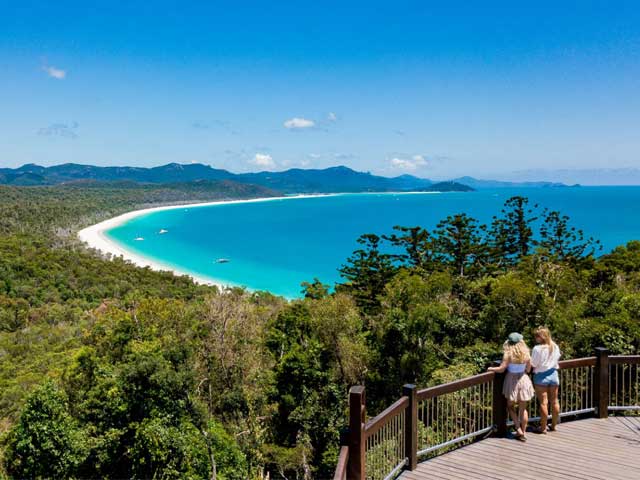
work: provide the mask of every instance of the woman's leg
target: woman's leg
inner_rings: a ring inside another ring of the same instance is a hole
[[[524,433],[523,432],[520,427],[520,421],[519,416],[516,410],[516,403],[509,400],[507,400],[507,405],[509,413],[514,424],[514,429],[515,427],[517,435],[521,435]]]
[[[559,422],[560,407],[558,399],[558,392],[559,386],[551,386],[547,388],[548,396],[552,411],[552,430],[555,430],[557,425]]]
[[[535,390],[538,401],[539,408],[540,414],[540,431],[547,431],[548,416],[549,412],[548,407],[548,387],[543,386],[539,385],[535,385]]]
[[[528,422],[527,401],[520,401],[518,402],[519,408],[519,415],[520,425],[522,432],[523,436],[525,434],[527,427]]]

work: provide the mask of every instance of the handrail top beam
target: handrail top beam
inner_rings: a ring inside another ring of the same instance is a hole
[[[347,468],[349,457],[349,446],[342,446],[339,451],[338,459],[338,463],[334,475],[333,480],[343,480],[346,478]]]
[[[640,364],[640,355],[616,355],[614,356],[609,356],[609,363],[614,365],[627,364]]]
[[[495,376],[495,372],[487,372],[476,375],[448,383],[422,389],[417,391],[417,397],[419,401],[435,397],[441,395],[454,392],[473,386],[489,382],[493,380]]]
[[[407,407],[409,404],[409,396],[403,396],[377,415],[366,422],[365,427],[365,434],[367,437],[373,435],[382,428],[386,424],[388,420],[394,417]]]
[[[566,369],[583,367],[588,366],[595,366],[597,357],[594,356],[590,357],[577,358],[573,359],[562,360],[558,362],[560,369]]]

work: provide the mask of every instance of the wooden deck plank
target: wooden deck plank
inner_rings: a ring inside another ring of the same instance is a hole
[[[640,419],[632,417],[612,417],[617,421],[636,435],[640,436]]]
[[[584,452],[574,449],[557,452],[555,446],[542,447],[540,446],[527,445],[527,449],[518,451],[503,443],[498,445],[487,445],[486,450],[482,452],[487,455],[492,452],[495,456],[508,453],[509,456],[516,455],[526,455],[529,460],[525,463],[537,466],[542,464],[556,471],[559,469],[566,470],[568,466],[574,465],[580,467],[590,464],[594,464],[594,469],[591,473],[597,473],[603,464],[607,465],[606,470],[610,469],[612,465],[616,465],[622,468],[632,468],[623,464],[610,462],[602,458],[590,456],[588,452]],[[633,474],[636,478],[640,470]]]
[[[423,462],[412,472],[403,472],[399,478],[405,480],[449,479],[454,480],[472,479],[497,480],[516,477],[520,480],[537,480],[542,477],[551,480],[636,480],[640,478],[640,417],[626,417],[616,416],[605,420],[592,418],[562,423],[556,432],[551,432],[546,435],[527,434],[527,443],[518,442],[511,438],[489,438]]]
[[[457,471],[452,471],[426,472],[416,470],[412,472],[405,472],[403,475],[403,480],[430,480],[434,479],[439,480],[469,480],[469,476],[464,473]]]
[[[494,480],[502,480],[513,477],[513,473],[502,469],[499,474],[495,468],[483,468],[476,465],[461,462],[458,458],[456,461],[438,460],[438,464],[440,467],[444,466],[464,472],[467,476],[467,478],[472,478],[475,476],[482,476],[479,478]],[[534,477],[525,475],[521,477],[517,477],[525,480],[534,480]]]
[[[600,458],[613,460],[619,458],[623,460],[627,458],[627,449],[630,447],[635,447],[635,438],[630,433],[622,431],[611,434],[604,434],[601,432],[588,437],[582,432],[577,432],[574,428],[567,431],[551,434],[544,437],[543,445],[546,446],[558,447],[565,451],[576,449],[583,452],[591,458]],[[607,438],[607,443],[593,442],[593,438],[598,439]]]
[[[627,466],[613,463],[605,460],[591,458],[588,452],[582,453],[575,450],[567,450],[553,454],[550,453],[551,448],[532,448],[532,446],[527,446],[526,453],[519,451],[514,453],[512,449],[503,444],[501,445],[488,445],[487,448],[483,453],[491,458],[488,454],[491,449],[494,455],[506,455],[510,457],[517,455],[525,457],[521,463],[528,465],[535,469],[539,469],[543,463],[547,469],[563,472],[562,478],[588,478],[593,475],[596,478],[609,479],[608,472],[614,467],[627,471]],[[640,470],[635,471],[637,472],[623,475],[631,480],[639,478]],[[573,472],[580,472],[576,474]]]
[[[522,457],[518,457],[502,458],[498,456],[489,457],[492,465],[487,465],[487,458],[477,453],[471,454],[467,452],[461,452],[460,457],[467,457],[469,464],[473,466],[473,470],[477,472],[495,471],[495,467],[499,467],[502,473],[510,478],[517,478],[523,480],[540,480],[540,472],[544,472],[544,477],[548,479],[562,478],[554,475],[551,471],[542,469],[530,470],[524,470],[521,465],[522,461]]]
[[[532,470],[537,478],[542,477],[556,479],[560,478],[564,479],[569,478],[581,480],[601,480],[607,478],[599,474],[591,473],[586,475],[582,473],[577,474],[569,472],[564,473],[558,472],[557,466],[549,463],[548,461],[544,461],[535,463],[535,470]],[[494,462],[496,458],[504,457],[506,449],[502,447],[491,452],[488,449],[483,452],[474,452],[473,455],[475,455],[480,459],[484,459],[485,462],[489,461]],[[527,450],[523,452],[508,453],[508,457],[514,460],[518,465],[525,464],[529,464],[531,453]],[[519,465],[519,470],[523,470]]]
[[[640,415],[636,415],[636,416],[614,417],[623,420],[627,420],[631,422],[637,426],[640,427]]]
[[[600,452],[596,452],[593,446],[583,447],[572,445],[561,445],[561,442],[555,443],[550,442],[544,445],[529,443],[525,449],[512,448],[512,446],[505,442],[498,444],[489,444],[484,448],[489,449],[495,448],[502,449],[514,450],[514,453],[521,452],[525,452],[531,455],[537,455],[538,458],[547,457],[550,462],[557,458],[562,462],[566,461],[567,454],[571,454],[571,458],[580,459],[582,457],[599,461],[605,461],[616,464],[621,464],[630,468],[637,468],[633,460],[629,461],[626,455],[617,455],[615,456]]]

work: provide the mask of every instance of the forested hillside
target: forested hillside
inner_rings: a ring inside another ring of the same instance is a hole
[[[79,228],[138,206],[209,198],[206,193],[186,194],[184,188],[145,188],[114,186],[0,188],[0,474],[12,478],[155,478],[296,479],[329,478],[335,463],[340,429],[344,426],[347,389],[354,383],[367,384],[368,411],[374,413],[398,396],[402,383],[433,384],[479,372],[498,356],[506,333],[521,330],[530,343],[533,328],[544,323],[551,328],[566,357],[589,355],[595,346],[606,346],[614,353],[638,353],[640,346],[640,242],[632,242],[596,259],[598,244],[571,227],[570,220],[558,212],[541,210],[520,196],[509,200],[490,225],[482,225],[462,213],[445,219],[431,232],[414,225],[360,237],[361,247],[340,267],[345,282],[333,289],[314,280],[302,286],[306,298],[290,302],[263,292],[227,291],[193,284],[188,278],[138,268],[120,260],[109,261],[79,245],[73,233]],[[244,190],[227,196],[252,196]]]
[[[322,169],[301,169],[297,168],[273,172],[265,171],[239,174],[201,164],[184,164],[173,163],[150,168],[136,167],[101,167],[89,165],[64,164],[47,167],[31,164],[24,165],[16,169],[0,168],[0,185],[25,186],[67,184],[90,181],[98,183],[113,182],[129,182],[142,185],[149,184],[157,185],[178,182],[185,184],[196,182],[205,182],[252,185],[287,193],[330,193],[363,192],[416,191],[470,191],[474,189],[457,181],[436,183],[407,174],[396,177],[384,177],[365,172],[359,172],[344,166],[339,166]]]

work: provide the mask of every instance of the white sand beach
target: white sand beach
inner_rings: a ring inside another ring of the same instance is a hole
[[[220,288],[235,286],[209,277],[200,276],[143,256],[126,249],[106,236],[104,232],[120,225],[134,218],[154,212],[163,210],[196,208],[216,205],[276,201],[324,196],[329,195],[293,195],[291,196],[272,197],[238,200],[225,200],[199,203],[174,205],[155,207],[131,211],[83,229],[78,232],[78,238],[82,241],[87,243],[90,248],[94,248],[104,253],[127,260],[140,267],[148,267],[157,271],[170,271],[177,275],[188,275],[197,283],[207,285],[214,285]]]
[[[159,271],[170,271],[177,275],[188,275],[197,283],[207,285],[214,285],[221,288],[236,286],[227,282],[195,274],[140,255],[125,248],[107,237],[104,232],[120,225],[136,217],[150,213],[163,210],[196,208],[216,205],[275,201],[345,195],[352,195],[349,193],[337,193],[333,194],[305,194],[286,196],[236,200],[228,200],[154,207],[132,211],[104,221],[78,231],[78,238],[87,243],[89,247],[96,249],[104,253],[127,260],[140,267],[147,267]],[[394,195],[417,194],[432,194],[441,192],[363,192],[356,195]]]

